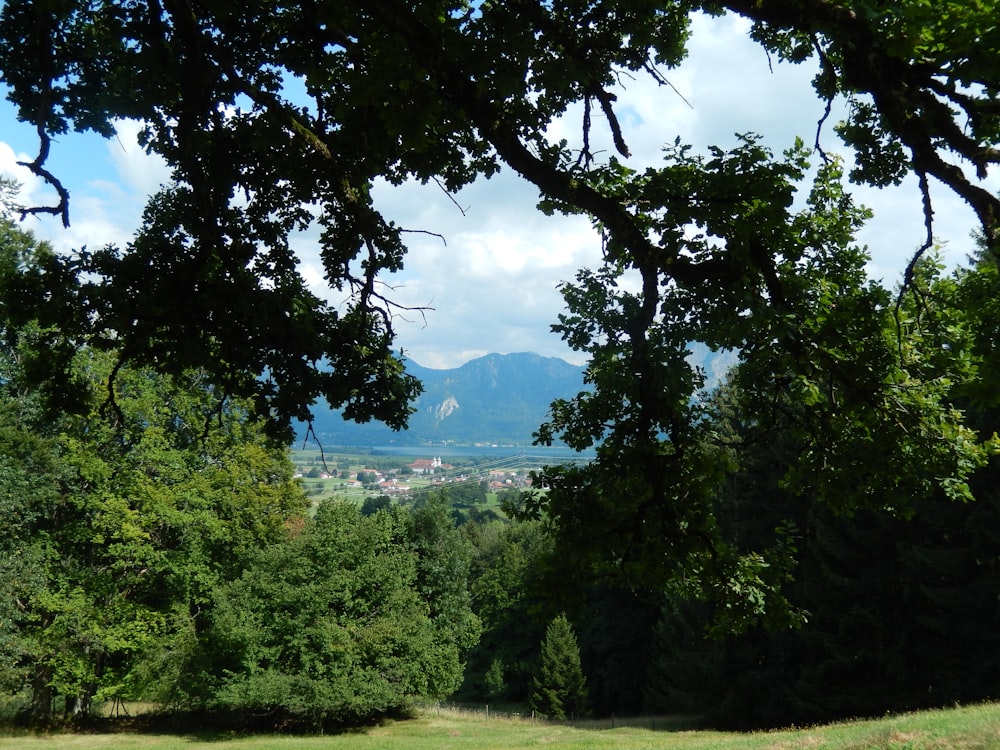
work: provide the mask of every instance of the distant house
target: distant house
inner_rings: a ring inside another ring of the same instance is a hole
[[[380,483],[380,487],[382,491],[388,494],[399,493],[405,493],[410,490],[410,486],[398,483],[394,478]]]
[[[452,465],[443,463],[439,457],[429,459],[418,459],[407,466],[416,474],[432,473],[437,469],[453,469]]]

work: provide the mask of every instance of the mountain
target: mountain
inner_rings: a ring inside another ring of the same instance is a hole
[[[406,362],[407,371],[422,382],[424,391],[414,404],[415,413],[411,415],[409,429],[403,432],[394,432],[379,423],[356,424],[344,421],[338,411],[317,406],[313,426],[321,441],[333,445],[417,445],[431,442],[465,444],[482,443],[529,444],[533,433],[546,418],[550,403],[557,398],[570,398],[584,389],[583,368],[556,358],[543,357],[532,353],[490,354],[468,362],[458,368],[442,370],[426,368],[410,360]]]
[[[380,423],[357,424],[343,420],[339,411],[316,405],[313,427],[321,442],[329,445],[366,446],[441,444],[530,444],[533,433],[546,418],[551,402],[558,398],[571,398],[585,388],[583,380],[584,368],[557,358],[543,357],[533,353],[491,354],[472,360],[457,368],[441,370],[426,368],[410,360],[406,361],[406,370],[422,382],[424,391],[414,404],[416,411],[411,415],[409,430],[394,432]],[[691,344],[690,362],[706,372],[706,388],[715,388],[738,357],[734,352],[713,352],[703,345]]]

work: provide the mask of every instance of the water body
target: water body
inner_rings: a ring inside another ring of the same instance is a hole
[[[458,458],[463,457],[522,457],[542,463],[559,463],[563,461],[589,461],[596,457],[593,452],[577,452],[564,446],[547,447],[528,445],[523,446],[513,445],[399,445],[377,446],[333,446],[323,445],[324,450],[328,453],[368,453],[376,455],[412,456],[417,458],[452,457]]]

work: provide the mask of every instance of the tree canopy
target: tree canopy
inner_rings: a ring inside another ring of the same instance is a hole
[[[549,206],[591,215],[606,235],[606,254],[626,267],[654,268],[672,283],[692,289],[715,283],[750,289],[770,274],[775,250],[748,229],[723,233],[713,253],[694,258],[650,221],[656,212],[701,211],[682,188],[675,194],[614,177],[615,161],[590,152],[591,112],[604,113],[620,156],[628,156],[628,133],[616,114],[613,88],[622,75],[649,75],[659,82],[684,57],[690,14],[729,12],[753,21],[752,36],[780,59],[820,61],[815,94],[825,100],[848,96],[851,116],[836,129],[859,155],[854,177],[881,186],[898,180],[908,171],[946,183],[973,206],[988,237],[993,236],[1000,203],[977,182],[999,158],[997,35],[988,5],[867,2],[779,0],[722,3],[601,1],[486,3],[452,0],[411,3],[197,3],[171,0],[146,4],[119,2],[4,3],[0,71],[21,119],[37,127],[40,151],[29,166],[58,190],[58,205],[26,207],[71,218],[69,196],[45,164],[55,137],[70,130],[92,130],[111,137],[116,118],[139,118],[145,125],[144,143],[172,166],[175,183],[151,201],[142,230],[128,248],[82,253],[68,263],[88,280],[72,291],[90,315],[87,335],[120,343],[121,358],[172,367],[203,366],[233,395],[253,395],[280,425],[305,416],[315,398],[326,397],[352,417],[403,425],[418,384],[406,376],[392,346],[394,303],[378,276],[402,265],[405,229],[384,219],[370,192],[373,179],[436,181],[451,191],[507,165],[533,183]],[[323,228],[320,250],[329,283],[351,300],[340,310],[307,291],[289,242],[295,231],[315,221]],[[580,101],[585,112],[578,143],[551,143],[546,134],[550,125]],[[725,211],[748,197],[723,193],[708,199]]]
[[[200,370],[165,376],[150,368],[120,367],[113,379],[114,401],[105,401],[110,374],[119,364],[114,353],[81,346],[71,360],[72,374],[89,398],[58,415],[35,384],[31,371],[61,339],[58,330],[45,329],[37,319],[15,329],[7,316],[0,328],[0,506],[6,522],[0,532],[0,582],[6,595],[0,605],[0,695],[22,705],[21,719],[47,724],[58,715],[91,718],[101,704],[150,699],[168,708],[212,713],[246,727],[257,710],[270,717],[261,726],[294,725],[312,728],[359,721],[397,711],[417,697],[445,697],[461,683],[464,653],[477,642],[479,627],[467,589],[470,553],[440,501],[408,513],[404,508],[383,509],[365,518],[354,505],[324,504],[311,514],[286,446],[269,438],[247,402],[229,398],[221,408],[214,385]],[[27,284],[51,258],[51,249],[0,216],[0,311],[17,304],[11,290]]]
[[[993,448],[963,424],[950,387],[976,378],[974,358],[945,316],[927,315],[919,289],[919,256],[934,244],[930,179],[946,184],[974,208],[989,253],[995,250],[1000,201],[982,183],[1000,159],[1000,33],[991,4],[825,0],[470,2],[463,0],[307,3],[68,0],[49,4],[5,2],[0,19],[0,72],[21,119],[36,126],[40,149],[29,167],[57,189],[58,204],[23,209],[71,218],[69,196],[46,164],[56,136],[74,129],[112,135],[116,117],[142,120],[144,144],[171,165],[174,182],[150,201],[141,230],[127,247],[85,251],[47,263],[23,290],[24,310],[75,340],[114,350],[120,362],[174,371],[201,367],[224,397],[248,397],[280,433],[321,397],[359,421],[376,418],[401,428],[419,387],[393,349],[394,301],[381,279],[404,263],[406,229],[386,219],[372,195],[374,180],[435,182],[450,192],[508,166],[539,190],[541,210],[587,215],[603,236],[604,264],[564,286],[568,312],[555,328],[589,357],[592,392],[556,405],[538,439],[603,446],[592,469],[550,471],[542,480],[551,489],[525,507],[554,519],[565,539],[579,539],[584,516],[615,536],[612,558],[640,570],[676,558],[730,582],[723,598],[762,602],[783,572],[757,555],[725,550],[706,499],[725,462],[704,433],[704,411],[695,405],[703,377],[685,361],[691,341],[740,351],[745,390],[759,420],[778,419],[785,396],[800,404],[801,461],[786,482],[831,500],[841,511],[886,504],[884,487],[968,497],[966,478]],[[684,57],[692,13],[735,13],[751,22],[751,36],[777,59],[818,62],[814,94],[828,104],[843,96],[850,106],[844,123],[819,123],[813,158],[822,166],[810,192],[806,148],[775,156],[750,134],[735,149],[696,154],[664,132],[665,163],[639,171],[627,167],[629,132],[616,110],[615,88],[624,77],[645,75],[662,84]],[[823,151],[831,130],[853,149],[852,180],[883,187],[915,173],[923,190],[927,242],[907,270],[897,299],[864,277],[865,252],[852,240],[866,213],[843,192],[843,167]],[[291,244],[297,230],[321,227],[320,252],[328,281],[347,301],[337,307],[308,291]],[[578,105],[584,113],[576,141],[552,142],[549,128]],[[592,116],[601,112],[617,154],[591,149]]]

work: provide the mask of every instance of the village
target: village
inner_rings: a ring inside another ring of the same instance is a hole
[[[532,485],[531,473],[541,469],[542,463],[537,456],[516,455],[507,457],[452,458],[450,463],[437,456],[427,458],[371,456],[340,454],[324,457],[317,451],[293,451],[293,460],[296,466],[296,477],[300,478],[310,496],[318,500],[324,497],[338,497],[357,499],[375,496],[388,496],[404,502],[411,495],[437,490],[466,496],[470,487],[482,493],[486,502],[495,500],[496,495],[505,491],[526,489]]]

